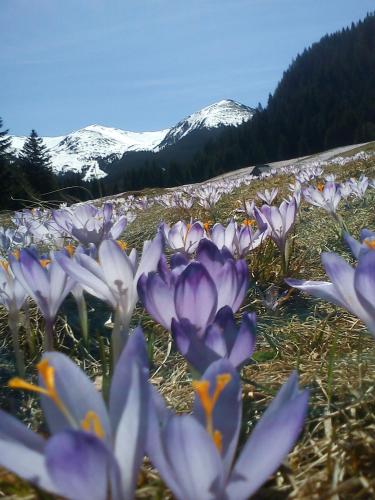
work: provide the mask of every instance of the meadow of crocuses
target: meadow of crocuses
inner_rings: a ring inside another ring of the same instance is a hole
[[[0,405],[0,493],[18,498],[38,498],[42,494],[78,500],[149,498],[175,498],[183,500],[270,498],[370,498],[375,495],[375,375],[375,280],[374,151],[370,148],[324,161],[311,160],[264,172],[258,177],[248,174],[170,190],[124,195],[115,198],[67,206],[37,206],[4,216],[0,230],[1,378]]]

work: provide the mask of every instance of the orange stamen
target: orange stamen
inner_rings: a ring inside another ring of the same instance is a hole
[[[65,248],[71,258],[74,255],[75,249],[74,245],[70,244],[69,244],[65,246]]]
[[[51,262],[51,260],[46,258],[44,258],[39,260],[40,263],[43,268],[47,268],[47,267]]]
[[[17,262],[20,258],[20,251],[21,250],[18,249],[14,250],[13,255],[16,258]]]
[[[4,260],[0,260],[0,265],[4,270],[4,271],[8,272],[9,270],[9,264],[8,262]]]
[[[322,192],[323,191],[325,186],[323,182],[322,184],[321,182],[317,184],[317,187],[318,191]]]
[[[215,430],[213,434],[213,440],[216,447],[221,454],[223,446],[222,443],[222,434],[220,431],[216,430]]]
[[[363,240],[363,243],[369,248],[373,250],[375,250],[375,239],[369,238],[367,238]]]
[[[86,414],[84,418],[81,423],[81,428],[87,432],[90,432],[96,435],[99,439],[103,439],[105,435],[105,433],[101,423],[100,419],[96,413],[91,410],[86,413]]]
[[[248,227],[252,227],[256,225],[256,221],[255,220],[246,218],[246,219],[243,220],[243,225],[247,226]]]
[[[15,389],[20,389],[34,392],[45,395],[50,398],[61,412],[71,424],[74,427],[78,427],[75,421],[59,396],[56,390],[55,383],[55,371],[54,367],[50,365],[46,358],[37,364],[37,369],[43,383],[44,387],[39,386],[28,382],[18,377],[14,377],[8,381],[8,387]]]
[[[122,251],[126,251],[128,247],[127,243],[121,240],[117,240],[116,242]]]
[[[212,221],[208,221],[204,223],[203,226],[206,232],[208,232],[212,224]]]
[[[206,429],[209,435],[210,435],[219,451],[221,451],[222,443],[222,438],[221,433],[213,428],[213,412],[219,397],[232,378],[230,374],[226,373],[216,376],[216,385],[212,397],[209,392],[210,384],[209,380],[195,381],[192,383],[193,387],[201,402],[206,418]]]

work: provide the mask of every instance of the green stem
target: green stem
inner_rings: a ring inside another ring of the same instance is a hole
[[[12,336],[13,347],[14,351],[17,371],[20,377],[24,377],[25,373],[24,355],[22,350],[20,349],[19,340],[19,332],[18,313],[9,313],[8,321],[8,325]]]
[[[45,325],[44,346],[44,350],[45,352],[54,350],[53,343],[54,345],[54,336],[55,332],[54,321],[50,319],[45,319]]]
[[[83,338],[86,345],[87,347],[88,343],[88,320],[87,307],[85,299],[83,295],[76,301],[77,305],[80,322],[82,333]]]
[[[129,330],[129,321],[124,322],[122,318],[118,307],[115,312],[114,325],[111,338],[112,359],[112,363],[111,372],[114,369],[119,358],[127,338]]]
[[[31,328],[30,311],[29,304],[26,299],[23,307],[25,320],[24,325],[26,333],[26,336],[29,348],[30,354],[32,356],[34,355],[36,350],[35,343],[35,336],[34,336]]]

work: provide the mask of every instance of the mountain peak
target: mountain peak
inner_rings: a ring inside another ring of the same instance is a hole
[[[230,99],[224,99],[207,106],[180,121],[175,127],[171,128],[160,145],[160,149],[174,144],[193,131],[205,128],[208,129],[231,126],[237,126],[246,121],[250,120],[253,116],[255,111],[254,109]]]

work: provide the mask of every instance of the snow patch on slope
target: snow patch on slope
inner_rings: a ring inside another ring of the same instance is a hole
[[[232,100],[221,100],[194,113],[178,123],[175,127],[171,128],[158,148],[161,149],[170,145],[174,144],[195,130],[205,129],[209,129],[227,126],[237,126],[244,122],[249,120],[253,117],[255,110],[249,107]]]

